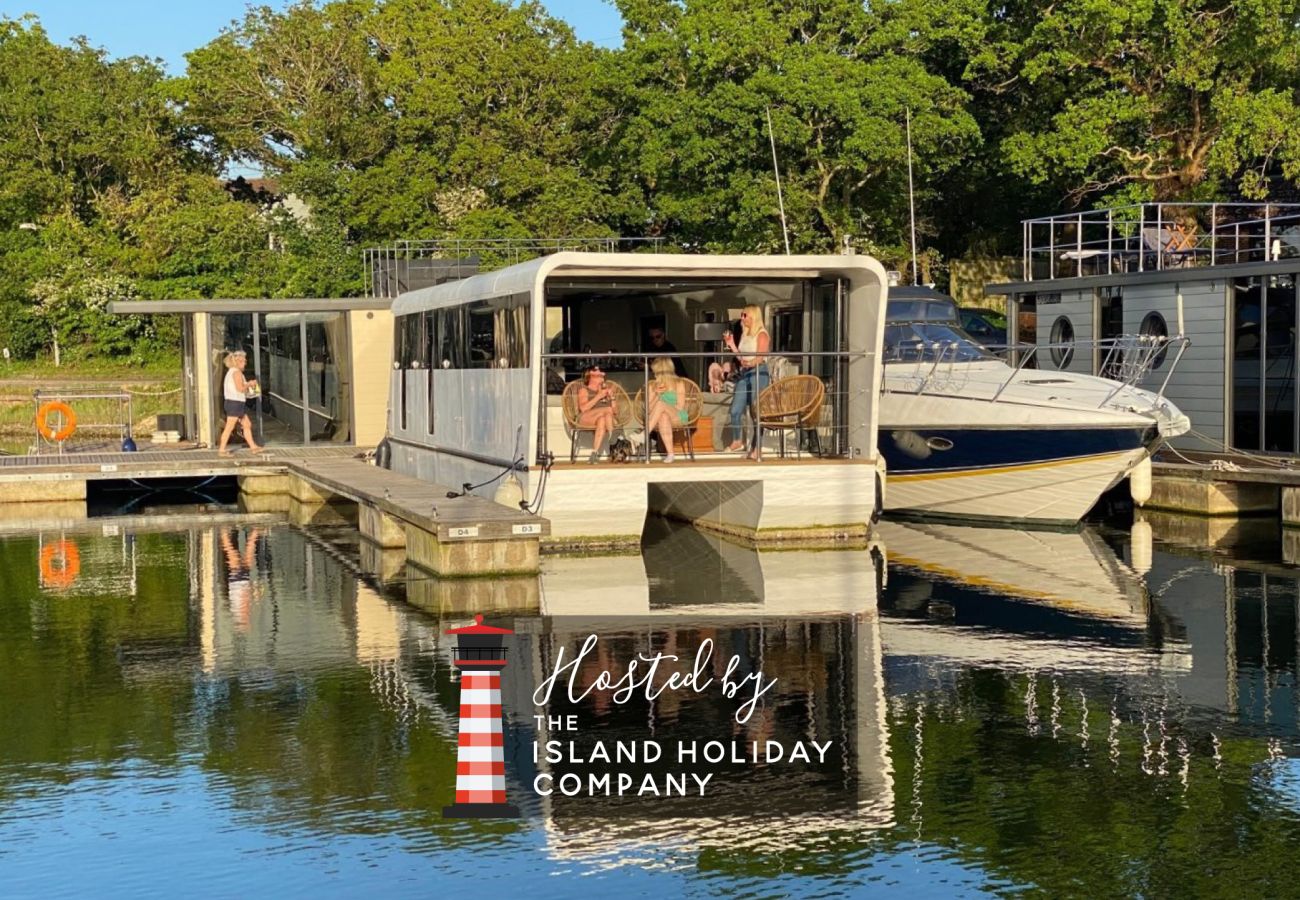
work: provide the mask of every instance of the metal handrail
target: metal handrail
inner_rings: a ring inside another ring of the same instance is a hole
[[[1043,265],[1043,254],[1047,254],[1046,279],[1084,276],[1085,261],[1097,260],[1094,274],[1110,275],[1127,271],[1161,270],[1172,265],[1206,267],[1300,255],[1300,203],[1226,203],[1197,201],[1133,204],[1022,220],[1022,275],[1025,281],[1037,281],[1035,267]],[[1057,258],[1075,261],[1074,272],[1058,273]],[[1167,242],[1177,237],[1187,243],[1171,248]],[[1195,227],[1185,231],[1179,225],[1190,220]],[[1036,236],[1046,227],[1046,243]]]
[[[377,274],[380,267],[390,264],[423,260],[447,262],[449,274],[455,279],[552,253],[570,250],[607,253],[648,248],[659,249],[666,241],[661,237],[626,238],[610,235],[595,237],[511,238],[451,239],[401,239],[382,245],[363,248],[362,253],[366,296],[396,297],[386,279],[382,290],[377,289]],[[505,257],[505,262],[477,259],[470,272],[462,269],[461,261],[477,253]]]
[[[602,360],[640,360],[642,376],[643,422],[648,422],[650,402],[649,390],[650,370],[649,361],[658,358],[702,359],[715,360],[742,355],[725,349],[721,351],[707,352],[699,351],[575,352],[544,353],[540,355],[543,370],[550,361],[574,361],[590,365]],[[870,359],[878,355],[873,351],[805,351],[801,350],[779,351],[745,351],[744,356],[760,358],[754,369],[766,367],[770,358],[803,359],[832,358],[847,361],[855,359]],[[758,396],[760,391],[754,390],[752,394],[749,408],[755,424],[755,439],[757,447],[761,445],[763,431],[758,409]],[[649,462],[651,440],[648,431],[642,449],[642,460]],[[542,378],[542,398],[547,395],[546,380]],[[636,371],[627,369],[611,369],[611,371]]]
[[[1162,400],[1170,379],[1190,343],[1190,338],[1184,336],[1164,337],[1138,334],[1091,340],[1037,344],[978,345],[984,350],[1013,352],[1017,354],[1016,364],[987,401],[995,403],[1037,356],[1041,350],[1057,349],[1070,351],[1107,349],[1107,353],[1099,369],[1104,373],[1118,369],[1120,378],[1106,373],[1101,376],[1116,384],[1097,407],[1103,408],[1124,388],[1133,387],[1154,370],[1156,361],[1173,350],[1174,356],[1152,404],[1152,409]],[[939,350],[928,372],[921,377],[920,366],[929,360],[923,358],[916,361],[919,386],[912,393],[919,395],[924,393],[937,369],[952,348],[956,364],[956,348],[963,346],[956,342],[946,344],[938,342],[926,345],[918,340],[919,345],[928,346]],[[991,362],[1000,360],[989,358],[971,362]],[[899,361],[891,365],[905,365],[909,362]],[[1061,366],[1058,371],[1070,371]]]

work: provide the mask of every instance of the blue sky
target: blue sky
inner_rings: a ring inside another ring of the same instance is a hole
[[[85,35],[92,45],[105,48],[114,56],[140,55],[163,58],[171,74],[184,72],[184,53],[206,43],[234,19],[241,18],[248,3],[242,0],[49,0],[0,0],[0,14],[14,19],[26,13],[35,13],[53,39],[62,43],[77,35]],[[549,12],[569,22],[579,37],[608,47],[620,43],[620,17],[612,5],[602,0],[542,0]],[[283,7],[285,0],[263,0],[268,6]]]

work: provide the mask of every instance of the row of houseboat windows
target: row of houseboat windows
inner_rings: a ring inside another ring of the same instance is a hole
[[[420,312],[397,317],[395,323],[395,369],[464,369],[523,368],[528,366],[528,294],[479,301],[464,305]]]

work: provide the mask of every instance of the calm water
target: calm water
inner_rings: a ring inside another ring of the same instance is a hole
[[[875,552],[757,554],[683,529],[657,528],[643,556],[549,560],[544,578],[492,583],[437,582],[366,551],[347,527],[305,529],[211,510],[161,523],[107,518],[72,530],[0,535],[0,881],[7,896],[183,894],[190,896],[412,894],[474,891],[552,896],[847,896],[903,889],[914,895],[1293,896],[1300,837],[1300,736],[1297,732],[1300,572],[1277,561],[1285,551],[1275,530],[1204,534],[1178,520],[1153,520],[1127,532],[1038,533],[950,526],[886,525]],[[691,659],[710,641],[714,676],[727,656],[777,681],[745,722],[736,722],[737,700],[686,690],[617,703],[600,691],[574,703],[555,697],[541,711],[579,717],[581,753],[600,740],[830,742],[826,759],[805,766],[719,764],[705,798],[538,797],[535,777],[577,768],[532,761],[533,743],[562,737],[532,719],[537,684],[593,632],[601,639],[578,673],[584,685],[606,670],[618,677],[637,655],[666,651]],[[515,630],[503,683],[508,789],[523,818],[485,823],[442,819],[455,785],[458,695],[445,628],[467,624],[475,611]]]

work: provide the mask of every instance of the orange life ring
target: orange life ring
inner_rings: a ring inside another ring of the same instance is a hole
[[[79,551],[76,544],[66,539],[44,545],[40,555],[40,573],[42,582],[48,586],[62,589],[70,587],[79,576],[81,565]]]
[[[43,404],[38,408],[35,419],[35,423],[38,431],[47,441],[62,442],[72,435],[76,428],[77,423],[76,416],[72,408],[64,401],[50,401]],[[54,412],[62,415],[64,419],[64,424],[57,432],[50,426],[49,419]]]

